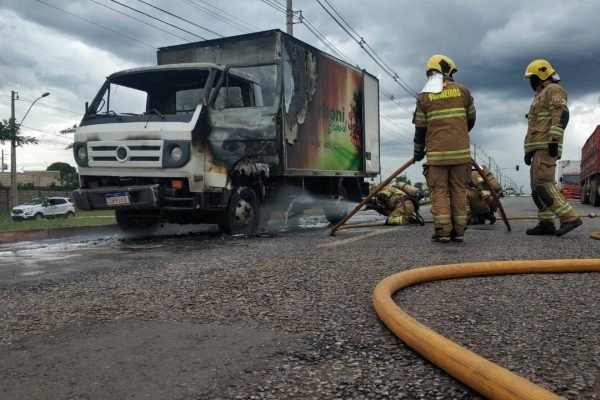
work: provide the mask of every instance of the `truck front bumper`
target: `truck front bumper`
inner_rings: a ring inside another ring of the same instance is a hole
[[[155,209],[159,208],[159,185],[138,185],[134,186],[124,186],[106,187],[94,189],[78,189],[72,192],[74,202],[77,208],[81,210],[98,210],[121,209]],[[109,204],[111,198],[117,196],[125,201],[120,201],[119,204]]]

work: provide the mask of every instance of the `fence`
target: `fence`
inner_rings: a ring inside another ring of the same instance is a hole
[[[53,189],[46,187],[35,187],[32,189],[22,189],[18,190],[18,205],[37,197],[71,197],[71,191],[64,189]],[[6,211],[10,209],[10,187],[0,187],[0,210]]]

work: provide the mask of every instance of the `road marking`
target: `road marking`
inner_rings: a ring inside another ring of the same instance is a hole
[[[324,247],[332,247],[341,245],[354,242],[360,240],[364,239],[368,237],[374,236],[386,233],[389,233],[389,228],[384,229],[376,231],[350,238],[341,240],[337,240],[329,243],[318,245],[317,247],[321,248]]]

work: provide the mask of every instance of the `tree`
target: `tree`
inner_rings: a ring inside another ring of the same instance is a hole
[[[68,189],[74,189],[78,187],[79,181],[77,172],[76,168],[67,163],[61,162],[56,162],[47,167],[47,171],[60,171],[60,181],[62,186]]]
[[[38,140],[33,137],[18,135],[19,126],[15,126],[13,123],[8,121],[5,119],[2,121],[0,121],[0,143],[5,145],[5,142],[10,142],[14,139],[16,147],[22,146],[28,144],[38,144]]]
[[[75,124],[71,127],[67,128],[60,131],[60,133],[64,135],[71,134],[75,132],[77,128],[77,124]],[[73,147],[73,143],[72,143],[68,145],[66,149],[72,149]]]

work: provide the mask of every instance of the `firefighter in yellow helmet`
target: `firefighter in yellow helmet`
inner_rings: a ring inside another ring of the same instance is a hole
[[[569,111],[567,105],[567,95],[563,87],[559,84],[560,78],[557,72],[547,60],[538,59],[531,62],[526,68],[524,78],[529,80],[535,95],[528,114],[528,128],[524,143],[525,164],[530,166],[530,182],[533,199],[538,209],[538,224],[525,232],[529,235],[551,235],[561,236],[578,227],[583,223],[571,206],[557,189],[554,179],[557,160],[561,157],[564,132],[569,120]],[[561,221],[558,231],[553,223],[555,215]]]
[[[383,215],[387,216],[386,225],[424,225],[424,221],[419,212],[419,201],[422,197],[422,193],[415,187],[403,182],[399,182],[395,185],[386,186],[370,199],[366,206],[367,210],[371,209],[376,211]]]
[[[452,241],[462,242],[467,223],[467,208],[466,185],[470,178],[470,162],[471,158],[469,132],[475,124],[476,112],[472,96],[466,87],[454,81],[453,74],[458,70],[453,60],[444,55],[434,55],[428,61],[425,68],[428,82],[418,96],[413,121],[415,125],[414,150],[414,161],[421,161],[427,153],[427,161],[424,167],[424,174],[431,192],[432,206],[431,210],[434,222],[434,233],[432,237],[435,241],[446,243]]]

